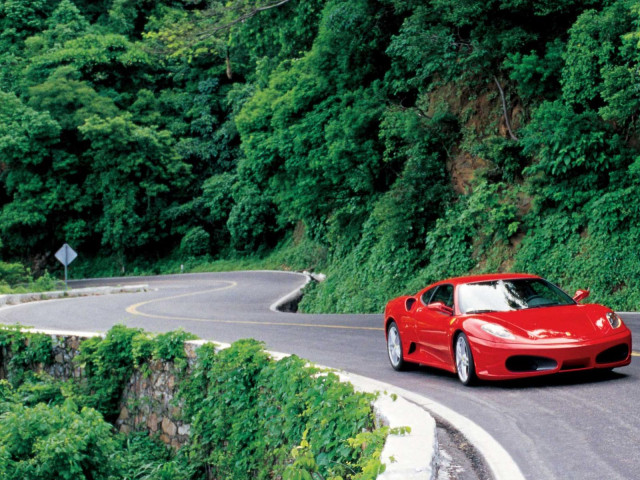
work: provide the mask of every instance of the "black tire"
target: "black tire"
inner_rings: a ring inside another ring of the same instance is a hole
[[[392,367],[397,371],[401,371],[407,369],[407,364],[404,359],[403,354],[402,341],[396,322],[391,321],[387,329],[387,354]]]
[[[463,385],[468,386],[473,385],[477,380],[473,356],[467,335],[461,332],[456,338],[454,345],[454,355],[456,367],[456,371],[459,379]]]

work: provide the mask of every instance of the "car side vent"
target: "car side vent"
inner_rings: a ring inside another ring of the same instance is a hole
[[[407,311],[410,311],[414,304],[415,304],[416,300],[415,298],[409,298],[406,300],[405,307]]]
[[[628,357],[629,353],[629,348],[627,344],[620,344],[605,350],[596,356],[596,364],[603,364],[612,363],[616,362],[623,361]]]
[[[523,355],[516,355],[508,358],[506,362],[506,368],[513,372],[522,372],[543,371],[554,370],[557,366],[557,362],[552,359],[544,357]]]

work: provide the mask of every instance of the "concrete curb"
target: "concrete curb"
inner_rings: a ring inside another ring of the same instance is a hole
[[[398,387],[394,387],[395,391],[408,401],[423,409],[444,419],[464,436],[482,456],[490,470],[496,480],[526,480],[519,467],[503,446],[486,431],[474,422],[446,406],[421,395]]]
[[[351,383],[357,391],[378,393],[378,397],[373,405],[376,416],[381,423],[392,428],[409,427],[409,431],[403,434],[390,434],[387,438],[381,456],[381,460],[386,466],[386,471],[378,475],[377,480],[410,480],[435,479],[438,463],[438,444],[435,420],[426,410],[400,396],[392,385],[384,384],[362,376],[340,371],[336,372],[342,381]]]
[[[289,272],[306,277],[305,283],[279,299],[270,305],[269,309],[274,312],[287,313],[293,312],[297,310],[297,306],[303,295],[302,290],[312,281],[321,282],[325,280],[326,276],[323,274],[315,274],[305,271],[301,272]],[[292,305],[296,308],[291,308]]]
[[[299,275],[304,275],[306,278],[305,283],[291,292],[277,300],[272,304],[270,305],[269,309],[274,312],[291,312],[295,310],[287,307],[293,304],[297,307],[298,303],[303,296],[302,291],[313,279],[311,275],[305,272]]]
[[[115,287],[93,287],[65,290],[42,292],[38,292],[19,294],[10,294],[0,295],[0,307],[15,305],[31,302],[44,300],[76,297],[113,294],[118,293],[124,293],[145,292],[149,290],[148,284],[141,284],[139,285],[131,285]]]

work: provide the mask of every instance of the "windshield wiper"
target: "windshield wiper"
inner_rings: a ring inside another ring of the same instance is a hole
[[[495,312],[495,310],[491,309],[478,309],[476,310],[470,310],[465,312],[465,314],[477,314]]]

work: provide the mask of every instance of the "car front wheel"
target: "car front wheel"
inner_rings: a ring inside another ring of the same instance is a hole
[[[456,339],[455,348],[455,359],[457,374],[460,381],[466,386],[473,384],[476,379],[474,362],[470,345],[467,337],[464,333],[460,333]]]
[[[406,369],[406,362],[404,361],[402,349],[402,343],[399,331],[396,323],[392,321],[389,325],[387,332],[387,350],[389,359],[392,367],[396,370],[400,371]]]

